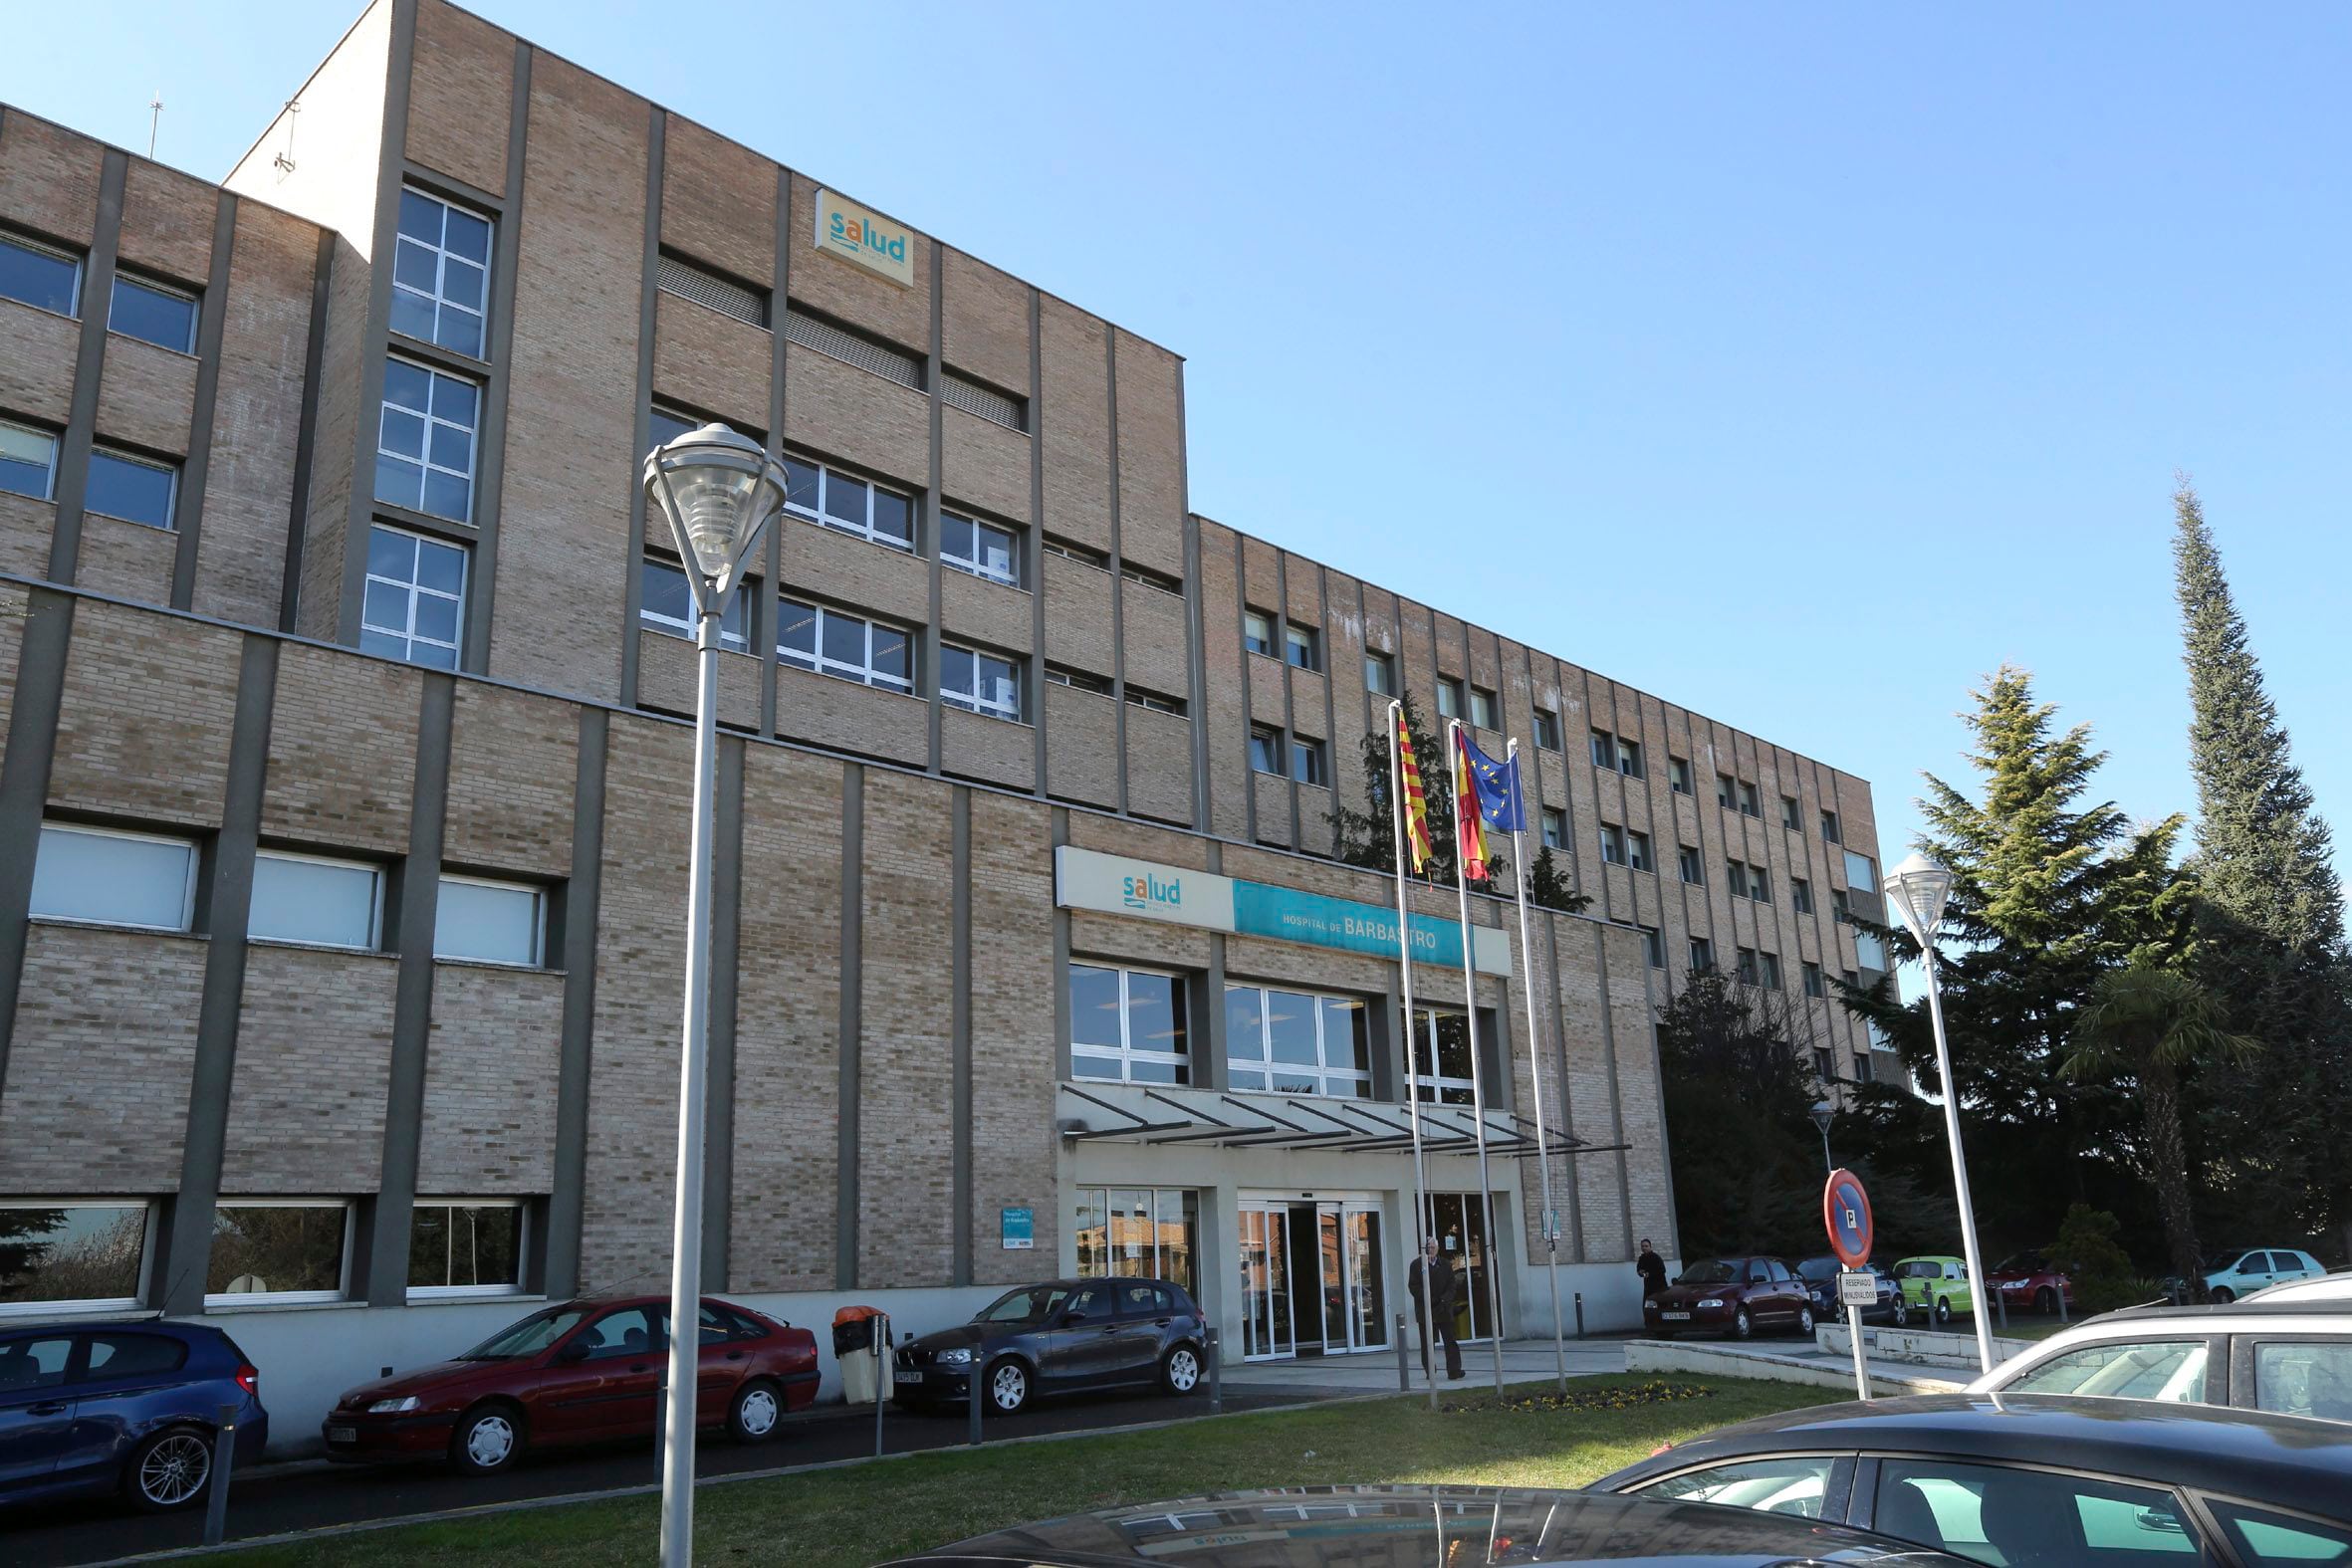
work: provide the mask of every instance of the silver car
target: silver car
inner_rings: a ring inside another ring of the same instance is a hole
[[[2075,1395],[2243,1408],[2352,1424],[2352,1302],[2267,1300],[2215,1305],[2138,1307],[2091,1318],[2035,1344],[1970,1385],[1968,1391]]]

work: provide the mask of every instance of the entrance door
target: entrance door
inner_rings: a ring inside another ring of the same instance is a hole
[[[1347,1264],[1347,1297],[1350,1310],[1351,1346],[1358,1350],[1384,1348],[1389,1344],[1389,1324],[1386,1310],[1379,1211],[1371,1206],[1348,1206],[1341,1212]]]
[[[1240,1213],[1241,1244],[1241,1292],[1245,1310],[1244,1352],[1247,1357],[1285,1356],[1293,1353],[1289,1219],[1288,1206],[1258,1204],[1245,1206]]]
[[[1458,1287],[1456,1322],[1458,1337],[1467,1342],[1488,1337],[1493,1333],[1489,1274],[1495,1261],[1486,1233],[1486,1208],[1474,1193],[1431,1193],[1430,1200],[1443,1260],[1457,1271]]]

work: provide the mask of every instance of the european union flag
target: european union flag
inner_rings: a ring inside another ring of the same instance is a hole
[[[1498,831],[1513,832],[1523,831],[1526,824],[1516,756],[1505,762],[1498,762],[1485,755],[1475,744],[1465,728],[1461,738],[1464,755],[1477,780],[1480,811],[1487,824]]]

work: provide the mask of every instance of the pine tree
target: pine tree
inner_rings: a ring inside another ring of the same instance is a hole
[[[1366,806],[1360,812],[1335,801],[1326,816],[1334,831],[1333,856],[1342,863],[1394,874],[1396,867],[1393,820],[1390,801],[1390,747],[1384,711],[1378,727],[1364,736],[1359,746]],[[1408,688],[1400,698],[1420,775],[1433,854],[1419,874],[1434,885],[1453,886],[1458,852],[1454,827],[1454,795],[1443,727],[1434,734],[1425,727],[1416,701]],[[1500,856],[1488,861],[1490,882],[1502,867]]]
[[[1822,1169],[1819,1136],[1809,1117],[1815,1091],[1810,1067],[1790,1042],[1788,1008],[1779,999],[1711,968],[1695,972],[1658,1013],[1657,1038],[1677,1215],[1686,1253],[1776,1251],[1800,1256],[1818,1249]]]
[[[2176,493],[2175,565],[2192,707],[2191,762],[2199,796],[2197,851],[2190,864],[2200,886],[2194,968],[2219,997],[2233,1024],[2266,1047],[2245,1069],[2209,1074],[2202,1096],[2207,1160],[2223,1169],[2237,1223],[2313,1235],[2340,1227],[2352,1242],[2352,1173],[2342,1155],[2341,1131],[2352,1114],[2352,960],[2346,956],[2342,890],[2331,864],[2331,834],[2291,755],[2289,739],[2264,682],[2194,489],[2184,479]]]

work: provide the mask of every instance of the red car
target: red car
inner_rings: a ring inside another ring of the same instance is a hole
[[[667,1296],[575,1299],[537,1311],[451,1361],[358,1386],[346,1393],[322,1426],[330,1458],[348,1462],[442,1457],[462,1473],[487,1474],[510,1467],[526,1449],[653,1435],[659,1419],[659,1392],[667,1366]],[[701,1306],[698,1427],[724,1426],[737,1442],[761,1443],[775,1436],[785,1412],[806,1409],[816,1397],[820,1375],[814,1334],[717,1298],[704,1297]]]
[[[1644,1328],[1666,1338],[1681,1332],[1726,1332],[1739,1339],[1751,1338],[1760,1328],[1782,1327],[1809,1337],[1814,1331],[1814,1314],[1810,1286],[1777,1257],[1702,1258],[1690,1264],[1672,1286],[1644,1300]]]
[[[2028,1310],[2055,1317],[2062,1301],[2070,1312],[2074,1302],[2069,1276],[2039,1251],[2026,1250],[2005,1259],[1989,1272],[1989,1283],[2011,1310]]]

